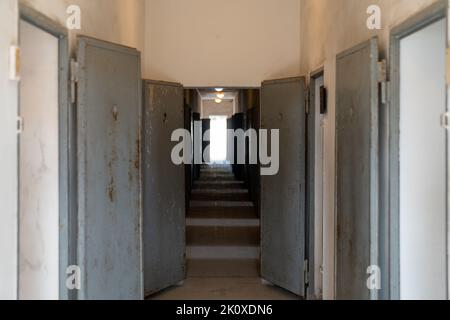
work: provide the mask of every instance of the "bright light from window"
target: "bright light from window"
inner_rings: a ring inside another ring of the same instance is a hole
[[[220,104],[222,101],[221,99],[217,98],[215,100],[216,103]]]
[[[224,93],[218,93],[217,96],[217,98],[222,99],[226,96],[225,95]]]
[[[211,121],[210,128],[210,154],[211,162],[216,163],[223,163],[226,161],[227,153],[227,117],[223,116],[210,116]]]

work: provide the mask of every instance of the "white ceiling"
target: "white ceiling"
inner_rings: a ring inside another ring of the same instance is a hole
[[[202,99],[205,100],[212,100],[216,99],[219,92],[216,91],[215,88],[210,88],[206,89],[198,89],[199,94]],[[221,92],[225,95],[222,99],[223,100],[234,100],[240,91],[233,89],[225,89]]]

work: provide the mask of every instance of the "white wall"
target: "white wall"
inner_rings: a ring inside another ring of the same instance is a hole
[[[65,12],[70,5],[79,5],[81,10],[81,30],[74,30],[70,32],[71,48],[74,48],[74,44],[76,34],[85,35],[135,48],[142,52],[144,47],[144,40],[145,0],[19,0],[23,3],[41,12],[65,27],[69,15]]]
[[[325,146],[324,155],[325,159],[324,178],[325,188],[324,193],[330,195],[324,209],[328,213],[324,218],[325,227],[324,260],[324,299],[334,299],[334,241],[335,237],[334,222],[334,207],[335,201],[334,197],[335,157],[335,102],[336,55],[342,51],[368,39],[377,34],[380,38],[381,56],[387,56],[389,33],[391,29],[415,13],[435,2],[435,0],[301,0],[301,66],[302,74],[307,74],[321,66],[325,67],[325,85],[328,90],[328,112],[325,118]],[[369,30],[366,26],[368,5],[379,5],[382,11],[382,30]]]
[[[402,299],[446,299],[446,260],[446,206],[447,202],[446,181],[446,130],[440,125],[440,117],[446,110],[445,58],[446,40],[446,21],[441,20],[401,40],[400,53],[400,195],[400,295]]]
[[[59,42],[57,38],[21,20],[19,28],[21,53],[20,114],[24,120],[24,129],[20,136],[19,167],[20,171],[19,184],[20,216],[19,225],[19,299],[58,299],[59,283],[59,153],[58,84],[58,56]]]
[[[210,86],[259,87],[263,80],[281,77],[298,76],[300,69],[300,0],[146,0],[145,73],[146,78],[179,82],[186,86],[193,87]]]
[[[234,106],[234,100],[224,100],[219,104],[218,104],[213,100],[207,100],[203,99],[202,102],[202,109],[201,118],[204,119],[209,119],[209,117],[213,115],[218,116],[225,116],[229,117],[233,116]]]
[[[17,299],[17,218],[17,188],[18,184],[17,169],[17,131],[16,127],[18,100],[18,83],[14,81],[9,80],[9,46],[18,44],[18,12],[16,0],[0,0],[0,95],[1,99],[0,104],[0,201],[1,208],[0,211],[0,299]]]

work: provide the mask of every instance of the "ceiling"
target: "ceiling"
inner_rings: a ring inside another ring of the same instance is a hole
[[[212,100],[216,99],[219,92],[216,91],[215,88],[207,88],[205,89],[198,89],[200,96],[203,100]],[[223,100],[234,100],[238,94],[239,92],[238,90],[234,89],[225,89],[221,92],[225,95],[222,99]]]

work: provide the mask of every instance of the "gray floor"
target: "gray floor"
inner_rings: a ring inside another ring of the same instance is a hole
[[[250,278],[189,278],[180,286],[170,288],[149,298],[153,300],[294,300],[299,298],[288,292],[274,286],[265,283],[258,277]]]
[[[259,260],[244,259],[226,260],[207,259],[203,260],[194,259],[187,261],[187,279],[184,283],[165,290],[149,298],[159,300],[293,300],[298,299],[298,297],[280,288],[274,286],[262,280],[259,276]]]

